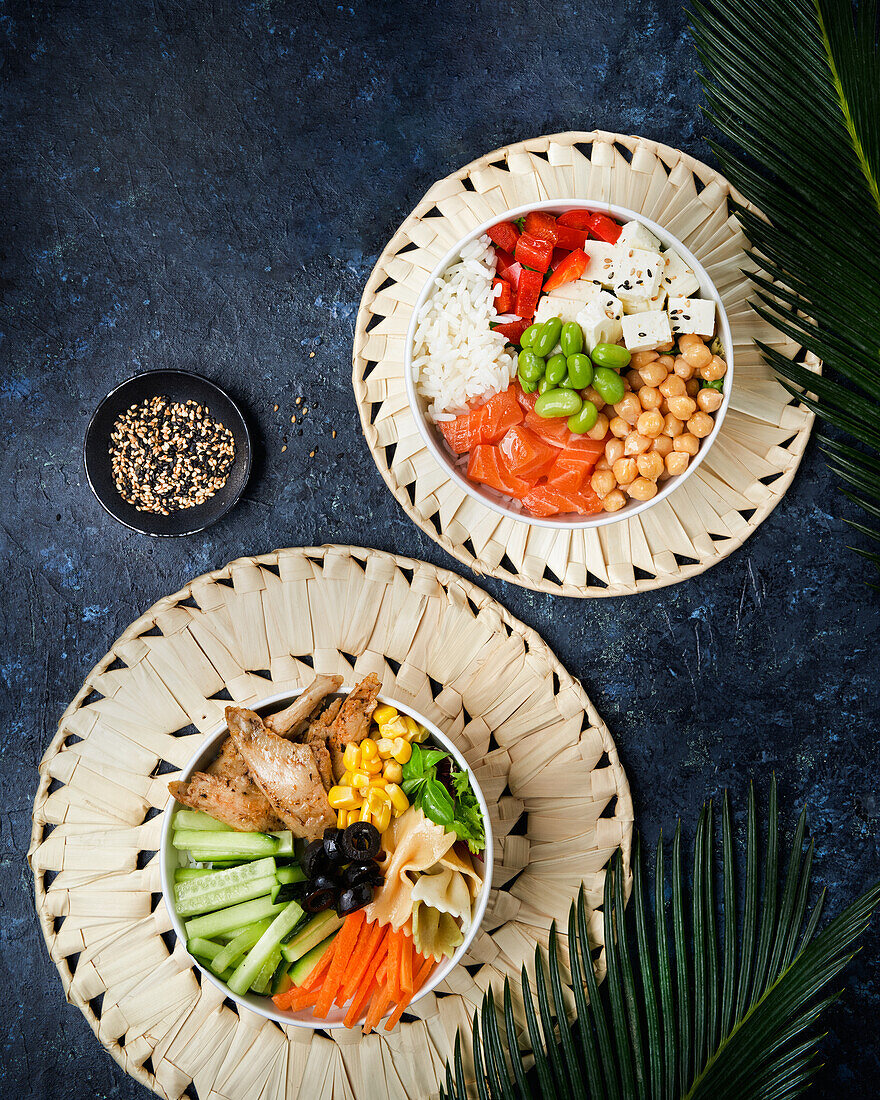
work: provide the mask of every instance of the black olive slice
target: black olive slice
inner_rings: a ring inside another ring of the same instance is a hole
[[[345,858],[351,861],[364,861],[372,859],[379,854],[381,840],[379,832],[372,823],[360,821],[348,826],[343,833],[342,842],[342,847]]]
[[[344,916],[368,905],[373,900],[373,886],[367,882],[362,882],[343,892],[338,899],[337,910],[339,916]]]

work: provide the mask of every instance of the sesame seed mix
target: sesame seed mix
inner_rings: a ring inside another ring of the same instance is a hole
[[[208,408],[191,400],[184,403],[173,402],[164,396],[155,396],[128,408],[115,422],[111,433],[109,452],[115,485],[123,499],[138,510],[165,515],[203,504],[225,485],[235,459],[235,446],[232,432],[220,422],[212,419]]]

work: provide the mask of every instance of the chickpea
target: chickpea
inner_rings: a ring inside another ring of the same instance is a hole
[[[593,490],[600,498],[604,498],[618,486],[614,475],[611,470],[596,471],[592,476],[590,483]]]
[[[701,411],[708,413],[712,413],[718,410],[723,402],[723,394],[716,390],[709,388],[701,388],[696,400]]]
[[[594,469],[598,471],[607,470],[611,468],[611,465],[605,456],[601,456],[595,465]]]
[[[675,417],[670,411],[664,418],[664,425],[663,434],[673,439],[682,434],[684,427],[683,421]]]
[[[591,401],[597,408],[601,413],[601,411],[605,405],[605,401],[594,387],[590,386],[586,390],[582,391],[585,399]]]
[[[682,355],[676,358],[673,369],[676,375],[684,381],[688,380],[693,376],[695,369]]]
[[[610,491],[603,501],[604,510],[608,512],[616,512],[625,506],[626,502],[626,496],[618,489]]]
[[[668,372],[664,364],[662,358],[648,364],[639,370],[638,373],[644,385],[651,387],[657,387],[665,379]]]
[[[698,370],[707,366],[711,361],[713,356],[711,351],[703,342],[698,343],[682,349],[682,355],[693,368]]]
[[[641,434],[637,431],[632,431],[626,438],[624,442],[624,452],[626,456],[639,454],[650,449],[652,441],[650,437]]]
[[[674,340],[660,345],[659,344],[656,350],[663,354],[670,352],[674,348]]]
[[[694,377],[686,382],[686,392],[689,397],[694,398],[697,396],[701,387],[698,377]]]
[[[612,471],[619,485],[626,485],[632,482],[637,476],[637,467],[635,459],[630,457],[626,457],[620,459],[613,464]]]
[[[687,428],[690,433],[699,439],[703,438],[709,435],[714,427],[714,419],[708,414],[698,410],[687,422]]]
[[[674,451],[685,453],[691,456],[696,455],[699,449],[700,443],[698,438],[689,433],[684,433],[673,439],[673,447]]]
[[[689,454],[683,452],[673,451],[665,457],[665,464],[667,473],[671,475],[678,475],[684,473],[689,464],[690,458]]]
[[[653,439],[660,435],[664,428],[664,418],[658,409],[654,408],[641,414],[637,422],[637,431],[643,436]]]
[[[669,414],[669,410],[668,401],[665,397],[660,405],[659,410],[664,417],[664,418]]]
[[[630,425],[634,425],[642,411],[642,409],[639,399],[634,395],[625,395],[614,407],[618,415]]]
[[[672,438],[665,434],[662,434],[653,441],[652,451],[657,453],[663,458],[673,450],[673,445]]]
[[[683,354],[686,349],[699,346],[704,345],[704,341],[699,335],[693,334],[685,334],[680,336],[679,341],[679,346]]]
[[[720,356],[712,356],[711,360],[699,370],[700,376],[707,381],[717,381],[725,376],[728,368],[726,363]]]
[[[609,427],[609,419],[605,414],[600,412],[595,425],[590,431],[586,433],[588,437],[594,440],[603,440],[608,433]]]
[[[696,402],[687,396],[675,396],[668,399],[670,412],[681,421],[686,421],[693,415],[697,408]]]
[[[642,407],[645,411],[655,410],[659,408],[663,400],[660,390],[649,386],[643,386],[638,393],[639,400]]]
[[[658,452],[652,451],[638,455],[636,459],[638,471],[641,477],[656,481],[664,471],[664,463],[663,458]]]
[[[609,421],[609,429],[614,436],[621,439],[625,438],[630,433],[631,427],[622,417],[616,416]]]
[[[657,362],[659,364],[663,365],[667,372],[672,371],[674,364],[674,357],[670,355],[661,355]]]
[[[626,380],[630,385],[633,391],[636,392],[644,385],[644,382],[640,372],[633,370],[629,370],[625,376]]]
[[[629,495],[634,499],[642,501],[647,501],[654,497],[658,491],[657,485],[654,481],[644,477],[637,477],[630,485],[628,489]]]
[[[608,463],[611,465],[620,458],[624,456],[624,443],[620,438],[615,438],[608,441],[605,446],[605,457]]]
[[[622,379],[623,386],[625,393],[632,393],[633,388],[630,382],[627,377],[621,375]]]
[[[639,370],[658,359],[658,354],[654,351],[640,351],[632,353],[630,365],[632,369]]]
[[[668,399],[679,396],[684,396],[686,392],[686,385],[684,380],[677,374],[671,374],[660,384],[659,391],[663,397]]]

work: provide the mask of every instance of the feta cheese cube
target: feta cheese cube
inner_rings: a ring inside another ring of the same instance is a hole
[[[715,303],[711,299],[680,297],[669,297],[667,309],[672,331],[678,334],[696,334],[706,337],[712,336],[715,329]]]
[[[658,290],[657,294],[652,298],[629,298],[623,300],[623,308],[625,314],[633,314],[641,312],[659,311],[664,310],[667,296],[666,289],[661,286]]]
[[[660,285],[663,261],[659,253],[640,249],[626,248],[620,251],[617,264],[614,292],[625,304],[631,299],[650,299],[654,297]]]
[[[602,286],[610,289],[614,284],[616,276],[616,266],[619,255],[617,246],[602,241],[588,240],[583,244],[583,250],[590,259],[584,274],[584,278],[600,282]]]
[[[634,220],[624,224],[617,242],[618,247],[623,246],[630,248],[642,249],[652,251],[660,251],[661,241],[640,222]]]
[[[665,312],[651,311],[625,316],[622,322],[622,334],[626,348],[631,352],[655,350],[659,347],[672,341],[672,334],[669,317]]]
[[[670,296],[688,296],[699,290],[699,282],[695,274],[678,253],[673,250],[669,250],[664,254],[665,266],[662,276],[662,282]]]
[[[580,279],[565,284],[543,295],[539,301],[534,319],[534,323],[541,323],[553,317],[558,317],[564,322],[575,321],[578,313],[590,302],[598,300],[598,296],[605,293],[599,283],[584,279]]]
[[[583,330],[586,350],[590,353],[600,343],[616,343],[621,339],[622,331],[621,314],[616,314],[616,307],[612,306],[605,310],[600,302],[591,302],[583,308],[577,316],[576,320]],[[619,302],[610,295],[605,296],[619,306]]]

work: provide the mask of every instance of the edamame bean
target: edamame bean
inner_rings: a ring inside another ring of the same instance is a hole
[[[601,343],[596,345],[589,354],[595,365],[619,370],[628,366],[631,360],[631,354],[626,348],[620,345],[605,343]]]
[[[560,340],[563,354],[567,357],[583,352],[584,343],[582,330],[579,324],[575,322],[568,322],[562,325]]]
[[[615,404],[622,400],[625,392],[622,378],[612,369],[605,367],[597,367],[594,372],[592,385],[607,404]]]
[[[573,381],[570,376],[567,370],[565,375],[559,384],[560,388],[569,389],[576,389]]]
[[[544,375],[545,367],[545,363],[544,359],[539,357],[530,349],[523,349],[518,356],[518,372],[520,376],[532,381],[537,382]]]
[[[573,390],[555,388],[547,391],[536,400],[535,411],[544,418],[568,417],[580,412],[583,403],[581,397]]]
[[[545,376],[550,383],[557,385],[565,375],[567,366],[565,356],[558,353],[549,357],[546,367]]]
[[[537,382],[526,379],[521,375],[518,375],[520,386],[525,393],[532,393],[537,389],[539,384]]]
[[[526,349],[531,348],[534,339],[541,326],[540,323],[536,324],[532,323],[523,333],[520,340],[521,348]]]
[[[541,330],[532,341],[532,350],[538,355],[544,357],[550,353],[558,341],[561,333],[562,323],[561,318],[555,317],[549,319],[543,323]]]
[[[567,356],[567,371],[576,389],[584,389],[591,385],[593,378],[593,366],[589,357],[581,352]]]
[[[598,416],[598,408],[590,401],[585,401],[580,411],[568,418],[567,425],[570,431],[577,434],[584,434],[589,431],[595,426]]]
[[[538,384],[538,391],[539,395],[542,395],[555,386],[545,376]]]

